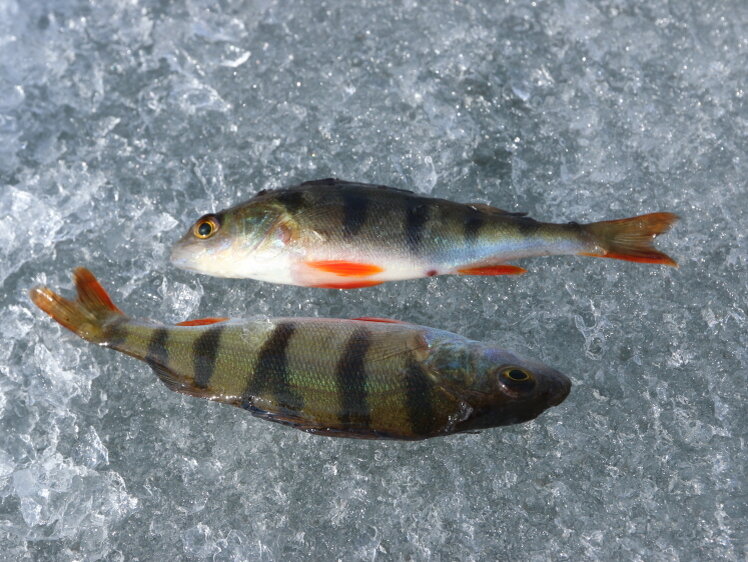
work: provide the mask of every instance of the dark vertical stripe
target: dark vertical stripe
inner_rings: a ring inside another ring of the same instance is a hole
[[[360,231],[366,220],[369,200],[365,193],[354,189],[343,189],[339,192],[343,203],[343,231],[346,236],[354,236]]]
[[[541,226],[541,223],[531,218],[527,217],[517,217],[515,220],[519,227],[519,232],[520,234],[528,237],[535,234]]]
[[[168,350],[166,346],[168,338],[168,330],[165,328],[160,328],[154,330],[150,338],[147,351],[147,355],[144,359],[147,364],[153,368],[156,367],[168,368]]]
[[[303,398],[291,388],[287,354],[287,349],[295,330],[295,324],[291,322],[282,322],[277,325],[260,350],[256,366],[242,397],[242,406],[248,409],[252,409],[253,401],[257,397],[276,400],[277,405],[293,413],[299,412],[303,407]]]
[[[126,342],[128,331],[127,322],[130,320],[123,316],[114,318],[114,319],[106,324],[103,345],[119,351],[124,351],[127,347]]]
[[[220,349],[220,341],[224,326],[217,326],[206,329],[205,333],[198,337],[193,343],[192,349],[195,386],[199,388],[207,388],[215,369],[216,360]]]
[[[293,214],[299,210],[304,204],[304,197],[303,192],[296,190],[284,190],[278,192],[276,196],[277,201],[283,204],[289,213]]]
[[[479,232],[485,221],[484,214],[480,211],[467,205],[467,215],[464,222],[464,237],[466,242],[471,243],[477,240]]]
[[[422,365],[413,358],[409,358],[406,367],[407,388],[406,393],[406,406],[412,432],[416,437],[425,437],[432,433],[435,419],[433,406],[431,397],[432,385],[428,376],[424,371]]]
[[[423,198],[410,196],[412,197],[404,197],[405,205],[405,234],[406,242],[412,252],[418,253],[422,242],[423,231],[429,215],[429,207]]]
[[[339,419],[342,425],[351,424],[368,428],[370,424],[370,410],[367,400],[366,383],[365,356],[371,344],[370,333],[366,328],[359,328],[352,334],[347,343],[342,357],[336,367],[335,378],[337,382],[340,402]]]

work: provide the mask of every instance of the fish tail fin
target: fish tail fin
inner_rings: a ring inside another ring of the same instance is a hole
[[[74,281],[77,292],[77,299],[73,301],[65,298],[46,287],[34,287],[29,292],[30,299],[42,310],[63,326],[86,340],[96,343],[103,343],[106,339],[106,323],[117,317],[124,317],[123,313],[114,305],[106,291],[91,272],[84,268],[76,268],[73,274]]]
[[[667,231],[679,218],[676,214],[665,212],[659,212],[623,219],[597,222],[583,226],[591,234],[598,248],[591,252],[580,252],[581,255],[619,259],[636,262],[660,264],[678,267],[678,263],[666,254],[656,250],[653,243],[655,237]]]

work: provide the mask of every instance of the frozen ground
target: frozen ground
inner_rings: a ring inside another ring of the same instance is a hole
[[[747,518],[746,463],[748,148],[748,7],[744,1],[441,1],[94,2],[0,0],[0,305],[3,321],[0,374],[0,558],[6,560],[282,560],[312,558],[323,560],[581,560],[745,560]],[[39,281],[68,290],[71,268],[91,267],[128,313],[171,321],[212,314],[249,315],[389,316],[503,343],[570,374],[575,386],[566,402],[529,424],[418,443],[361,442],[314,437],[255,419],[240,410],[167,392],[143,363],[82,342],[32,308],[24,292]],[[176,270],[167,263],[168,248],[197,215],[236,202],[258,190],[326,176],[380,183],[528,212],[537,219],[587,221],[661,210],[679,212],[684,219],[659,245],[681,261],[680,270],[587,258],[548,258],[522,262],[531,271],[522,278],[444,278],[404,282],[348,293],[206,278]]]

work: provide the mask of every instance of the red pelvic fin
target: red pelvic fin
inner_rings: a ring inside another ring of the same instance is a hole
[[[495,275],[516,275],[523,274],[527,271],[524,268],[506,264],[500,265],[493,265],[473,267],[459,269],[457,272],[462,275],[494,276]]]
[[[384,323],[403,324],[407,324],[407,322],[391,319],[371,317],[359,317],[352,320]]]
[[[358,281],[326,283],[309,285],[311,287],[319,288],[338,289],[349,289],[370,287],[382,284],[384,281],[365,281]]]
[[[177,323],[174,325],[181,326],[199,326],[210,325],[216,323],[223,322],[229,319],[226,317],[214,317],[210,318],[206,318],[190,320]]]
[[[680,218],[673,213],[659,212],[623,219],[593,223],[585,226],[602,250],[598,252],[582,252],[580,255],[618,259],[635,262],[660,264],[677,267],[677,262],[666,254],[656,250],[653,245],[653,241],[656,236],[665,232]]]
[[[384,271],[383,268],[374,264],[359,263],[339,260],[327,260],[321,261],[306,262],[306,265],[315,269],[343,277],[368,277]]]

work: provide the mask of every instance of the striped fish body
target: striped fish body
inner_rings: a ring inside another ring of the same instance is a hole
[[[85,338],[145,361],[171,390],[244,408],[256,416],[317,434],[362,438],[420,439],[530,420],[565,398],[571,385],[566,377],[549,367],[445,331],[392,321],[297,318],[224,320],[202,325],[163,325],[152,322],[133,320],[103,305],[91,313],[91,287],[104,294],[86,270],[78,270],[75,277],[79,292],[79,301],[68,301],[46,289],[33,289],[31,299],[61,323]]]
[[[174,247],[171,260],[178,267],[222,277],[239,277],[306,286],[343,288],[369,286],[387,281],[446,274],[488,275],[522,273],[524,269],[505,263],[518,258],[558,254],[584,254],[675,264],[649,246],[648,255],[623,257],[622,250],[612,252],[613,231],[627,225],[627,243],[649,244],[654,235],[665,230],[676,216],[665,213],[589,225],[540,223],[519,213],[510,213],[485,205],[469,205],[420,195],[404,190],[329,179],[305,183],[295,187],[260,193],[247,202],[216,214],[203,216]],[[638,235],[632,239],[631,228]]]

